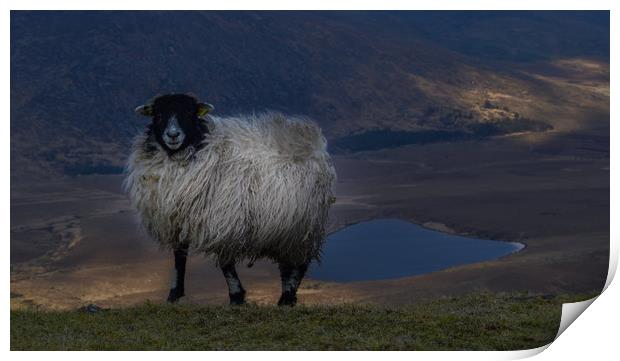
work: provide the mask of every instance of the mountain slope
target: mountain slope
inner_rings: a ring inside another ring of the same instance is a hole
[[[310,116],[320,123],[330,140],[349,139],[354,134],[380,131],[413,132],[444,131],[484,137],[490,125],[493,134],[514,130],[575,129],[592,126],[590,116],[609,112],[609,12],[184,12],[11,12],[11,176],[116,172],[122,167],[130,139],[146,124],[130,110],[158,93],[191,92],[214,104],[218,115],[273,109]]]

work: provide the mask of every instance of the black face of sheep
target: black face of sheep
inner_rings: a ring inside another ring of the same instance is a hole
[[[204,138],[204,136],[208,131],[206,124],[198,118],[205,115],[213,109],[212,105],[205,103],[198,102],[194,97],[184,94],[170,94],[157,97],[149,104],[143,105],[136,108],[135,112],[141,115],[147,116],[152,118],[152,122],[147,129],[147,133],[152,134],[157,142],[170,154],[180,151],[191,145],[198,146]]]

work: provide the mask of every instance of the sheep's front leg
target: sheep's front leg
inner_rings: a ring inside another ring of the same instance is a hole
[[[294,306],[297,301],[297,296],[296,296],[298,288],[308,268],[308,263],[300,265],[292,265],[280,262],[279,266],[282,284],[282,293],[277,306]]]
[[[181,297],[185,296],[184,291],[184,284],[186,265],[188,250],[188,245],[183,245],[174,250],[174,269],[172,279],[172,284],[167,300],[170,303],[174,303],[178,301]]]
[[[236,271],[235,264],[232,262],[224,265],[221,268],[227,283],[229,291],[230,305],[241,305],[245,303],[245,291],[238,276]]]

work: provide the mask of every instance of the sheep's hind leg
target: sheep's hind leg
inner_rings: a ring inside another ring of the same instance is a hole
[[[227,283],[229,291],[230,305],[241,305],[245,303],[245,291],[237,274],[236,269],[234,262],[224,264],[221,268]]]
[[[292,265],[280,262],[279,266],[282,284],[282,293],[277,306],[294,306],[297,302],[297,296],[296,296],[298,288],[308,268],[308,263],[300,265]]]
[[[184,289],[184,284],[186,265],[188,250],[188,245],[182,245],[174,250],[174,270],[172,280],[172,284],[167,300],[170,303],[174,303],[178,301],[181,297],[185,296]]]

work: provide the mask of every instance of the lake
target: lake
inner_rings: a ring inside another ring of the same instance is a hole
[[[495,259],[522,249],[523,245],[519,243],[478,239],[449,234],[424,228],[411,222],[395,219],[379,219],[355,224],[327,236],[320,264],[313,262],[309,270],[309,277],[316,280],[344,282],[391,279],[428,273],[460,265]]]

